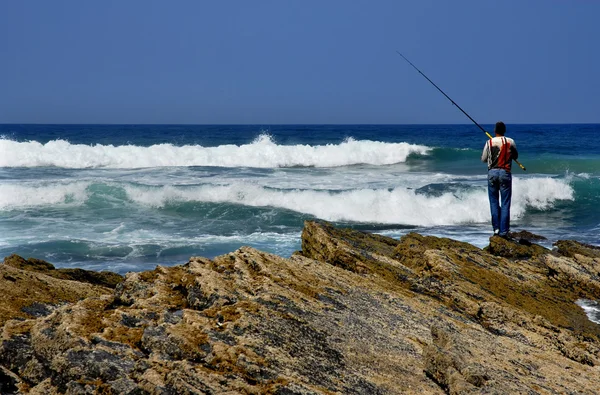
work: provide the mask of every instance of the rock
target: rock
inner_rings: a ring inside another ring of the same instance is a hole
[[[123,281],[123,276],[116,273],[106,271],[98,272],[80,269],[68,269],[64,268],[62,269],[57,269],[50,275],[59,278],[83,282],[110,288],[115,288],[119,283]]]
[[[11,266],[18,269],[30,271],[47,272],[56,269],[53,265],[43,260],[34,258],[30,258],[27,260],[15,254],[9,256],[4,258],[3,264]]]
[[[97,296],[110,293],[110,289],[106,287],[107,281],[102,280],[78,281],[74,280],[69,276],[64,274],[61,269],[56,269],[50,263],[36,259],[26,260],[16,255],[5,258],[4,264],[0,264],[0,288],[3,294],[0,306],[0,326],[4,324],[6,320],[13,318],[23,319],[35,317],[47,316],[59,306],[92,296]],[[104,278],[105,274],[90,274],[90,278]],[[106,273],[106,278],[114,278],[119,275]]]
[[[27,277],[30,289],[60,284],[64,288],[84,286],[89,293],[76,300],[62,300],[62,294],[27,304],[29,313],[8,309],[14,319],[3,322],[0,339],[0,378],[5,378],[12,391],[24,393],[78,393],[168,394],[191,393],[304,394],[384,394],[595,393],[600,386],[600,326],[589,321],[575,301],[582,297],[600,299],[599,260],[586,247],[572,257],[557,254],[542,247],[498,240],[488,249],[507,256],[496,255],[459,241],[410,233],[398,240],[310,221],[306,222],[302,237],[302,250],[287,259],[246,247],[214,259],[194,257],[182,266],[160,267],[148,272],[130,273],[114,289],[47,276],[44,264],[39,271],[27,271],[3,264],[4,284],[20,283]]]
[[[39,272],[55,278],[84,282],[105,287],[113,288],[124,279],[122,276],[116,273],[106,271],[98,272],[80,269],[56,269],[52,264],[40,259],[32,258],[25,259],[15,254],[4,259],[4,265],[27,271]]]
[[[600,258],[600,247],[582,243],[576,241],[570,240],[560,240],[552,244],[557,248],[557,252],[562,255],[568,257],[573,258],[577,255],[580,255],[591,258]]]
[[[536,241],[547,240],[547,238],[543,236],[535,234],[525,230],[521,230],[523,231],[515,232],[509,232],[509,236],[514,239],[519,240]]]
[[[424,349],[423,356],[425,360],[425,370],[428,376],[430,377],[449,393],[454,394],[473,392],[485,385],[489,378],[484,367],[476,363],[471,364],[469,360],[473,356],[468,348],[461,344],[460,339],[455,334],[457,329],[449,326],[444,328],[434,324],[431,329],[432,335],[432,343]]]
[[[490,239],[490,243],[486,250],[491,254],[505,258],[516,259],[532,258],[549,253],[549,252],[546,248],[530,242],[526,239],[507,239],[497,236],[492,236]]]
[[[17,375],[13,373],[9,370],[1,366],[0,367],[0,394],[6,394],[6,395],[19,393],[18,387],[21,385],[21,381]]]

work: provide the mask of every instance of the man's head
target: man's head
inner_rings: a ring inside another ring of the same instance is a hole
[[[494,131],[496,135],[500,136],[504,136],[506,131],[506,127],[504,123],[500,121],[495,124],[495,128]]]

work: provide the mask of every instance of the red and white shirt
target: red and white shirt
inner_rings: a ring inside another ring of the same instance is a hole
[[[488,166],[488,170],[493,169],[503,169],[509,172],[511,171],[511,166],[512,160],[518,158],[518,152],[514,140],[508,137],[502,136],[496,136],[489,140],[484,147],[481,158],[482,162],[487,162]]]

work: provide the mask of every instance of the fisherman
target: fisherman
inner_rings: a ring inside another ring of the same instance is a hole
[[[494,230],[494,234],[504,238],[508,238],[510,227],[510,210],[512,191],[512,186],[511,163],[518,158],[518,152],[514,140],[504,136],[507,128],[503,122],[497,122],[494,131],[496,136],[489,140],[484,147],[481,158],[482,162],[487,162],[488,166],[488,193],[490,205],[492,225]]]

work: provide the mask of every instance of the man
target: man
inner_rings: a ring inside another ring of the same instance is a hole
[[[512,185],[511,166],[512,160],[518,159],[518,152],[514,140],[504,136],[507,128],[503,122],[497,122],[494,129],[495,137],[489,140],[484,147],[481,158],[482,162],[487,162],[488,166],[488,193],[490,205],[492,225],[494,230],[494,235],[498,235],[507,239],[510,228],[510,210],[512,190]]]

